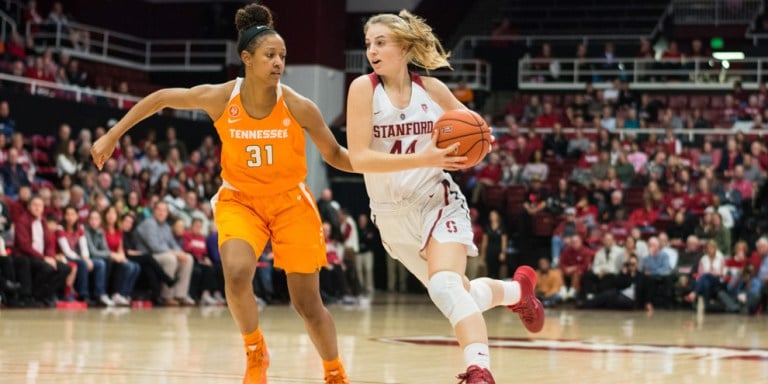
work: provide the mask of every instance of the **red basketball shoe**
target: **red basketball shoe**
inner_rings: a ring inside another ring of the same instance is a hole
[[[527,266],[520,266],[516,271],[513,277],[513,281],[517,281],[521,288],[521,298],[518,304],[507,307],[517,313],[528,331],[535,333],[540,331],[543,327],[545,317],[544,312],[544,308],[540,301],[536,298],[534,293],[537,280],[536,272],[531,268]]]
[[[486,368],[482,368],[476,365],[471,365],[473,366],[468,367],[466,372],[458,375],[456,378],[462,380],[457,384],[495,384],[495,381],[490,371]]]

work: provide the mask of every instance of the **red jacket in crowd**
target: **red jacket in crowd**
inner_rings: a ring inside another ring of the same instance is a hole
[[[208,252],[205,237],[201,234],[194,234],[190,232],[186,232],[183,237],[183,250],[188,253],[192,255],[199,261],[203,259],[208,256]]]
[[[587,247],[582,245],[579,249],[569,246],[563,249],[559,263],[561,269],[565,270],[566,267],[577,266],[579,271],[583,273],[590,269],[595,252]]]
[[[659,210],[655,209],[646,210],[645,208],[638,208],[633,210],[628,219],[630,223],[634,226],[649,226],[653,224],[658,218],[659,214]]]
[[[32,225],[35,219],[30,212],[26,210],[19,215],[15,222],[15,232],[14,245],[17,255],[37,258],[42,259],[45,257],[54,257],[56,253],[56,242],[55,237],[49,231],[43,218],[40,218],[44,236],[44,244],[45,246],[43,254],[34,249],[32,245],[33,241],[32,230]]]

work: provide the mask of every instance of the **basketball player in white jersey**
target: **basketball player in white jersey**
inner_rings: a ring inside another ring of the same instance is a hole
[[[366,55],[375,72],[355,79],[349,89],[347,111],[347,132],[350,158],[354,171],[364,173],[366,185],[371,201],[372,219],[379,228],[384,246],[392,257],[399,259],[427,288],[432,301],[449,320],[464,351],[466,371],[458,376],[462,383],[479,384],[495,383],[491,373],[487,332],[482,312],[496,306],[506,305],[519,314],[526,328],[532,332],[541,331],[544,319],[543,305],[534,297],[536,274],[529,266],[518,268],[512,281],[502,281],[483,278],[470,281],[464,276],[467,256],[477,256],[466,200],[457,186],[443,169],[454,170],[464,167],[467,158],[451,156],[457,145],[438,150],[431,135],[434,124],[444,111],[464,108],[443,83],[431,77],[421,77],[408,71],[408,65],[412,64],[429,70],[448,66],[447,55],[427,24],[421,19],[403,10],[399,15],[385,14],[374,16],[365,25]]]

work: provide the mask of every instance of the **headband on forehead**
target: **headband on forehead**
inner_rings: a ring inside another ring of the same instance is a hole
[[[247,29],[242,33],[238,42],[238,53],[246,49],[248,45],[255,37],[264,32],[272,31],[273,29],[265,25],[257,25],[259,26],[254,26]]]

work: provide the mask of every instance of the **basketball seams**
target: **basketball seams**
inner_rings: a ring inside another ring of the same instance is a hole
[[[477,114],[472,111],[463,109],[459,110],[449,111],[440,118],[434,128],[435,132],[440,136],[443,134],[451,137],[441,141],[439,136],[436,144],[439,147],[452,145],[455,141],[461,143],[468,140],[473,143],[468,147],[458,148],[463,153],[457,153],[458,156],[466,156],[468,163],[475,165],[481,162],[483,158],[487,155],[490,149],[491,137],[491,132],[483,118],[478,119]],[[452,123],[459,125],[458,131],[463,131],[461,135],[454,135],[452,132],[445,133],[441,130]],[[445,118],[448,113],[454,113],[452,117]],[[472,141],[474,137],[479,134],[480,137],[476,138]],[[475,127],[479,131],[474,131]],[[470,115],[470,118],[464,115]]]

